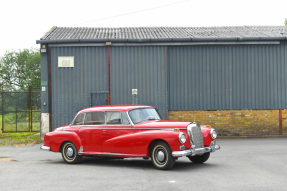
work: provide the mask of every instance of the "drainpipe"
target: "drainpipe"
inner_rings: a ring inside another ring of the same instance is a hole
[[[108,48],[108,84],[109,88],[108,86],[108,93],[109,91],[108,96],[108,105],[112,104],[111,103],[110,96],[110,45]]]
[[[282,135],[283,134],[282,121],[282,109],[279,109],[279,134]]]

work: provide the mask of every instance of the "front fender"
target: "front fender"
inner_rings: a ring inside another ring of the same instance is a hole
[[[212,128],[201,127],[202,134],[204,142],[204,146],[206,147],[210,146],[210,143],[216,139],[214,139],[212,138],[210,133],[211,129]]]
[[[62,143],[66,141],[70,141],[74,143],[77,148],[78,151],[82,145],[81,139],[79,138],[78,134],[72,131],[56,131],[54,132],[53,132],[45,134],[44,141],[44,145],[50,147],[50,151],[57,152],[61,152],[60,149]]]
[[[145,156],[150,156],[150,154],[149,147],[150,143],[154,142],[154,140],[162,140],[168,143],[172,151],[179,151],[180,146],[186,144],[181,144],[179,141],[179,132],[177,132],[166,130],[151,130],[153,131],[149,131],[139,132],[134,134],[134,150],[135,154],[140,154],[138,155],[145,154],[147,155]]]

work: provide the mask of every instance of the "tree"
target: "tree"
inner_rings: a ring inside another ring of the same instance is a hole
[[[0,59],[0,65],[1,69],[0,78],[2,84],[6,90],[27,90],[28,86],[32,85],[33,89],[37,89],[40,88],[41,75],[40,62],[40,53],[38,49],[25,49],[16,51],[14,50],[6,51],[5,55]]]
[[[287,21],[286,17],[284,22],[285,26],[287,26]]]

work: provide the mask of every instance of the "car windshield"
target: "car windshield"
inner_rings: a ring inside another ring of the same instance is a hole
[[[160,117],[156,110],[153,108],[139,108],[141,109],[137,109],[129,111],[129,114],[134,124],[136,124],[140,123],[144,121],[153,120],[160,120]]]

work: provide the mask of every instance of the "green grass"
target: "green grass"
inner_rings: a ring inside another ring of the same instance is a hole
[[[21,133],[0,133],[0,146],[8,145],[19,146],[24,146],[30,144],[36,144],[40,143],[40,135],[36,135],[35,136],[36,132],[29,133],[23,132]]]

